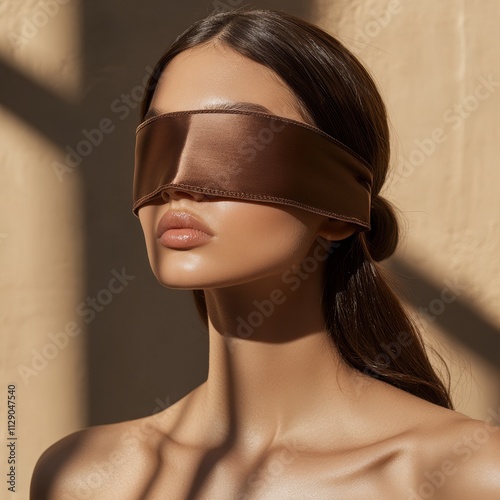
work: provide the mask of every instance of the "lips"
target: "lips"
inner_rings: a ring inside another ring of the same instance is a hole
[[[169,210],[160,220],[156,233],[159,243],[163,246],[175,250],[189,250],[204,245],[210,241],[213,235],[209,228],[201,221],[188,212]]]
[[[156,234],[158,240],[167,231],[174,229],[191,229],[200,231],[210,236],[214,235],[207,226],[191,214],[187,212],[173,211],[169,211],[163,215],[159,222]]]

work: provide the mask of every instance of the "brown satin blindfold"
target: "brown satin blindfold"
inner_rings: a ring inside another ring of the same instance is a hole
[[[370,229],[370,213],[372,174],[368,164],[358,155],[337,140],[315,127],[293,120],[265,113],[255,112],[211,109],[167,113],[145,121],[137,127],[133,195],[133,212],[138,218],[138,209],[152,200],[160,198],[164,188],[175,187],[190,191],[235,199],[267,202],[293,206],[340,220],[357,224],[362,231]]]

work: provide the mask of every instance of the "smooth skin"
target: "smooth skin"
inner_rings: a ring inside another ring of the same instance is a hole
[[[293,207],[218,198],[171,189],[165,195],[163,203],[151,203],[138,211],[152,270],[160,283],[172,289],[205,289],[209,314],[209,372],[207,380],[176,403],[157,414],[136,420],[84,429],[59,441],[41,456],[33,476],[31,500],[92,499],[119,500],[201,499],[338,500],[395,499],[487,500],[500,499],[500,428],[440,407],[349,368],[340,359],[325,330],[320,304],[326,242],[340,241],[354,232],[352,225]],[[272,113],[304,122],[310,121],[285,83],[269,69],[217,43],[188,50],[176,56],[163,73],[150,106],[162,112],[189,110],[228,103],[245,102],[266,106]],[[165,248],[155,237],[157,223],[167,210],[185,210],[207,223],[214,235],[207,244],[187,250]],[[282,299],[258,328],[242,336],[238,318],[248,319],[258,305],[278,296]],[[295,273],[306,256],[317,260],[317,271]]]

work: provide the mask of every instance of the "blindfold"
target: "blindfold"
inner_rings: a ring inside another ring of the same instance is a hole
[[[209,109],[173,112],[150,118],[137,127],[133,189],[133,213],[137,216],[141,207],[156,199],[161,199],[163,189],[173,188],[227,198],[280,204],[296,207],[340,220],[356,224],[361,232],[370,229],[370,208],[373,177],[369,164],[345,145],[316,127],[294,120],[269,114],[257,112]]]

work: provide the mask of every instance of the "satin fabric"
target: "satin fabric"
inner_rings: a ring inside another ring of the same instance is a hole
[[[167,113],[148,119],[137,127],[133,189],[133,212],[138,218],[138,209],[160,197],[165,188],[172,187],[215,196],[288,205],[356,224],[361,231],[370,229],[370,208],[373,177],[369,166],[361,157],[334,138],[315,127],[290,119],[260,112],[209,109]]]

